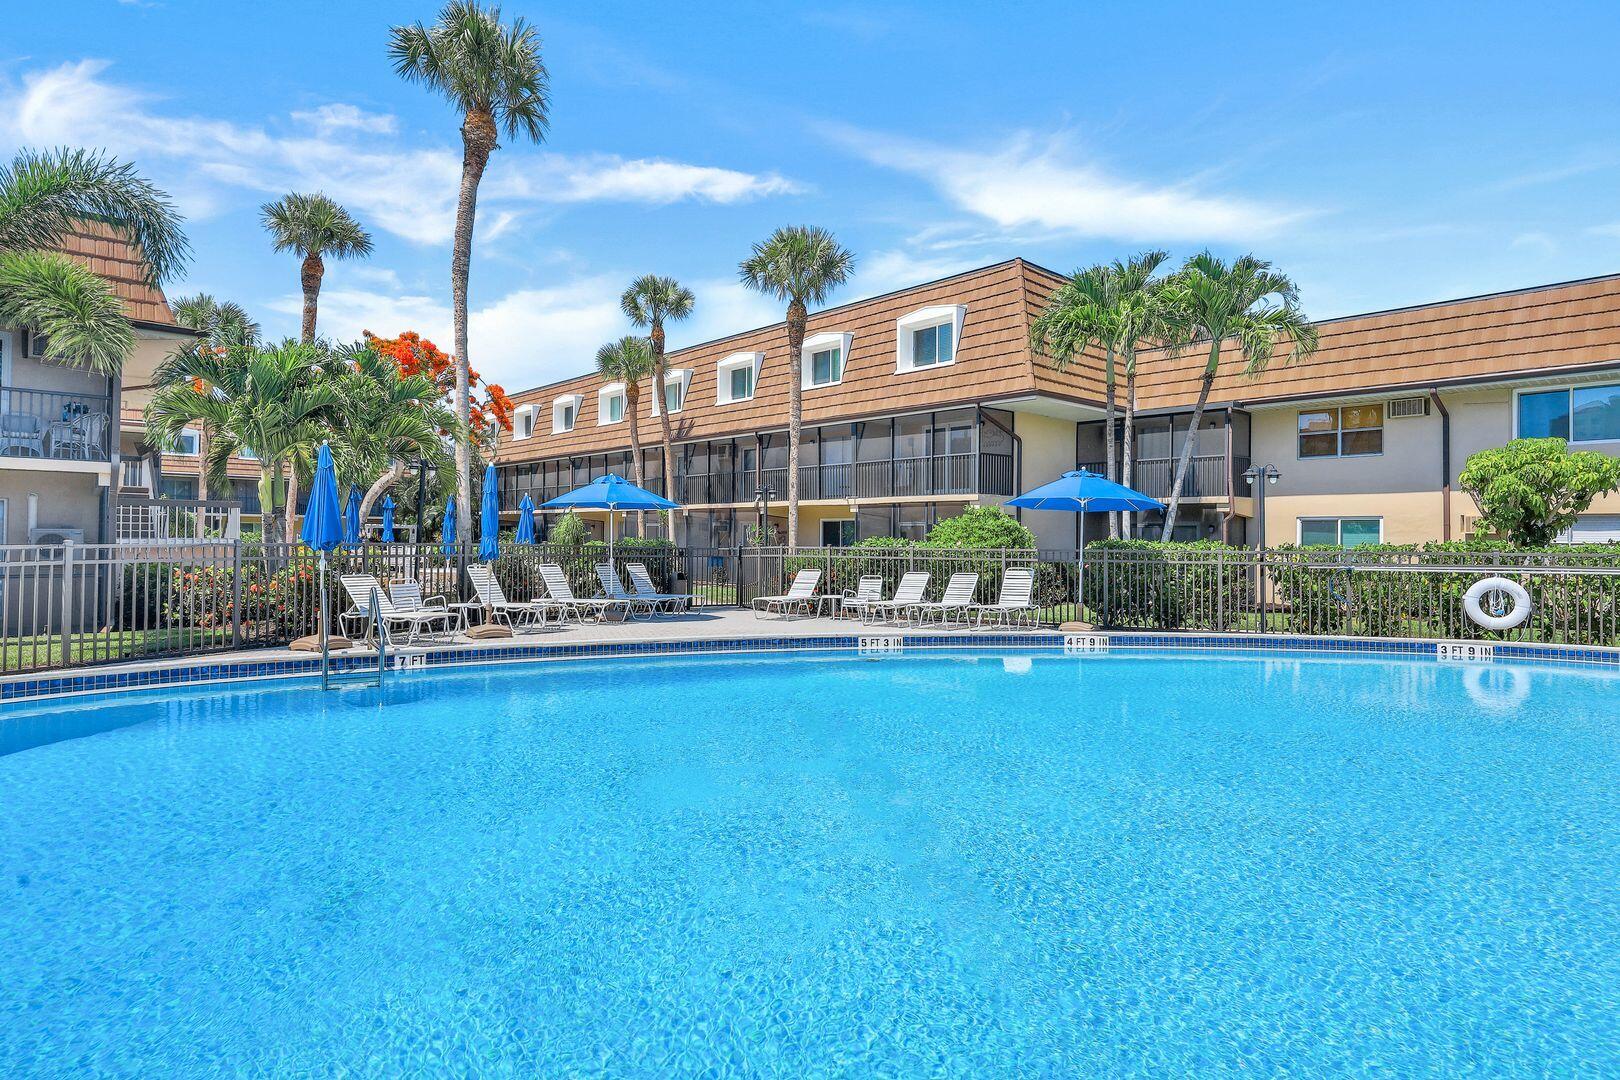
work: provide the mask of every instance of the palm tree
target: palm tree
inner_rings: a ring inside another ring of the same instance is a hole
[[[339,395],[339,404],[331,415],[329,440],[340,474],[350,477],[374,477],[363,496],[360,507],[361,519],[368,517],[375,502],[404,477],[413,462],[447,473],[454,467],[454,456],[446,441],[445,432],[455,438],[459,427],[453,410],[444,403],[436,381],[428,374],[405,375],[394,360],[362,344],[337,348],[328,357],[323,368]]]
[[[818,227],[785,227],[777,229],[767,240],[754,244],[751,256],[740,264],[741,281],[748,287],[788,302],[786,317],[788,344],[790,408],[789,413],[789,455],[787,481],[788,517],[788,548],[796,549],[798,533],[799,467],[802,420],[802,350],[809,304],[822,304],[831,292],[846,281],[854,266],[854,254],[839,246],[832,233]]]
[[[663,441],[665,496],[673,500],[679,499],[674,468],[673,435],[665,381],[667,372],[665,322],[689,318],[695,303],[693,293],[670,277],[644,275],[633,282],[621,296],[621,309],[633,324],[649,328],[648,340],[651,357],[654,401],[658,411]],[[673,515],[666,512],[667,532],[673,540]]]
[[[1109,479],[1131,483],[1134,440],[1136,359],[1142,340],[1162,340],[1169,335],[1162,299],[1162,280],[1153,276],[1169,255],[1156,249],[1135,256],[1129,260],[1096,265],[1077,272],[1052,295],[1047,307],[1031,326],[1031,346],[1061,371],[1090,350],[1100,348],[1104,353],[1105,399],[1105,470]],[[1117,372],[1122,366],[1126,376],[1126,407],[1122,470],[1116,471],[1116,424]],[[1119,537],[1119,515],[1109,514],[1111,537]]]
[[[597,369],[605,381],[622,382],[625,387],[625,407],[628,417],[633,459],[632,463],[633,481],[639,486],[643,485],[643,466],[639,433],[639,405],[642,381],[655,375],[655,366],[651,346],[647,338],[627,336],[604,345],[596,353]]]
[[[1290,343],[1288,361],[1302,359],[1316,350],[1319,332],[1298,307],[1298,288],[1289,277],[1272,269],[1271,264],[1246,254],[1229,265],[1206,250],[1190,258],[1165,286],[1168,316],[1178,326],[1177,350],[1196,344],[1207,344],[1208,352],[1188,433],[1182,447],[1170,491],[1161,539],[1172,538],[1184,481],[1189,468],[1204,409],[1219,366],[1224,343],[1234,338],[1247,373],[1256,374],[1265,368],[1282,342]]]
[[[206,292],[171,300],[170,305],[176,324],[202,333],[202,340],[183,346],[186,350],[206,349],[221,351],[235,345],[255,345],[258,339],[259,327],[241,306],[231,301],[221,301]],[[200,461],[207,458],[212,430],[205,422],[198,428],[198,453]],[[210,495],[210,486],[205,469],[199,477],[199,498],[206,501]]]
[[[333,381],[322,375],[323,351],[315,345],[289,341],[265,350],[241,343],[221,351],[183,350],[161,364],[154,381],[159,388],[145,409],[148,429],[163,447],[172,449],[185,427],[206,424],[215,432],[203,468],[212,485],[224,484],[229,458],[249,454],[260,464],[259,495],[267,540],[290,527],[292,491],[286,499],[278,499],[282,469],[324,438],[342,399]]]
[[[520,17],[503,26],[499,7],[459,0],[446,4],[431,29],[420,23],[391,29],[389,50],[396,72],[408,81],[420,83],[444,96],[463,116],[461,128],[464,153],[451,263],[457,415],[463,428],[471,429],[467,319],[467,291],[478,186],[503,128],[508,138],[524,137],[536,144],[543,139],[548,122],[549,84],[537,31]],[[458,535],[471,535],[471,446],[458,439],[456,451]]]
[[[116,372],[134,348],[135,338],[121,302],[107,282],[78,263],[52,250],[87,220],[107,222],[140,252],[149,285],[160,285],[185,264],[189,250],[180,226],[181,220],[166,195],[117,159],[82,150],[63,149],[44,152],[22,150],[0,169],[0,324],[28,327],[48,337],[53,355],[109,375]]]
[[[302,257],[300,277],[303,299],[300,340],[307,345],[315,340],[318,299],[325,270],[325,258],[343,259],[367,257],[372,251],[372,237],[344,208],[323,194],[291,193],[261,207],[261,223],[271,236],[277,253],[290,251]]]

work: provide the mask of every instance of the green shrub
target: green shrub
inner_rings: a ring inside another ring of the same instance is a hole
[[[1034,533],[1015,518],[997,506],[969,507],[962,514],[942,520],[932,527],[923,543],[925,547],[1018,550],[1034,550],[1038,545]]]
[[[546,539],[549,545],[577,548],[582,546],[591,539],[591,529],[575,511],[568,511],[550,530]]]
[[[1126,539],[1106,539],[1088,543],[1085,589],[1086,605],[1099,625],[1124,628],[1229,630],[1235,627],[1254,590],[1239,549],[1210,540],[1187,543]]]

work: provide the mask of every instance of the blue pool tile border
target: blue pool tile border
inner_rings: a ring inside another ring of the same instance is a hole
[[[408,654],[412,666],[440,667],[615,657],[795,651],[857,650],[863,638],[900,636],[907,650],[1007,648],[1062,650],[1066,634],[1050,631],[936,635],[899,632],[883,633],[544,644],[477,645],[431,648]],[[204,683],[315,676],[320,670],[319,656],[162,662],[124,671],[89,670],[0,679],[0,702]],[[1435,657],[1435,639],[1400,640],[1298,635],[1251,635],[1099,631],[1087,635],[1106,637],[1111,647],[1126,650],[1200,650],[1246,652],[1316,652],[1349,655]],[[1495,658],[1508,661],[1620,666],[1620,648],[1493,642]],[[335,677],[374,672],[375,655],[333,655],[329,670]]]

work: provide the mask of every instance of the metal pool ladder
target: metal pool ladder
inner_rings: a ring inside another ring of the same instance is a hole
[[[370,628],[376,635],[378,659],[375,674],[357,671],[342,677],[341,684],[346,686],[359,685],[376,685],[379,690],[379,699],[384,686],[387,668],[388,634],[386,621],[380,617],[380,597],[377,589],[373,588],[370,595],[368,616]],[[328,663],[326,653],[328,646],[323,634],[322,654],[323,690],[340,681],[326,674]]]

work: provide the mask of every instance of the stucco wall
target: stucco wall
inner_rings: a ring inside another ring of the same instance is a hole
[[[39,493],[38,521],[40,525],[83,529],[86,543],[101,542],[100,516],[101,508],[101,492],[96,475],[81,473],[34,472],[18,469],[0,468],[0,499],[6,500],[6,524],[3,542],[9,544],[28,544],[27,495],[31,492]]]
[[[1076,466],[1076,422],[1030,413],[1015,413],[1014,431],[1022,441],[1023,461],[1022,474],[1016,481],[1024,492],[1055,479]],[[1075,546],[1076,518],[1075,514],[1046,511],[1023,511],[1020,520],[1034,532],[1041,547],[1066,549]]]

